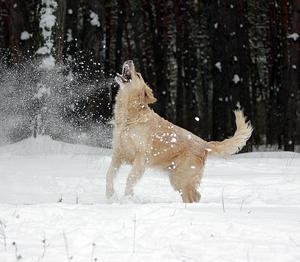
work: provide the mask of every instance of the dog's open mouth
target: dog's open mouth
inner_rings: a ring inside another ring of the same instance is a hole
[[[127,83],[131,81],[132,77],[132,72],[135,70],[133,61],[132,60],[128,60],[123,64],[122,73],[122,74],[117,73],[116,80],[118,82]]]
[[[128,81],[130,81],[132,79],[131,76],[131,72],[132,68],[130,67],[132,67],[130,63],[126,62],[125,62],[123,66],[122,72],[122,76]]]
[[[116,73],[118,80],[120,80],[124,83],[126,83],[130,81],[130,79],[125,77],[123,74]]]

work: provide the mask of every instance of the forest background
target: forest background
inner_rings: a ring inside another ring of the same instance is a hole
[[[254,133],[246,150],[251,150],[259,146],[295,151],[300,143],[300,110],[299,59],[300,0],[294,0],[211,0],[115,0],[109,1],[91,0],[0,0],[0,144],[15,142],[30,136],[48,135],[55,139],[76,143],[82,143],[109,147],[111,138],[111,123],[115,95],[118,88],[113,81],[114,74],[121,71],[122,61],[133,59],[137,68],[154,91],[158,100],[153,109],[162,116],[208,140],[220,140],[232,135],[235,129],[233,110],[241,107],[254,127]]]

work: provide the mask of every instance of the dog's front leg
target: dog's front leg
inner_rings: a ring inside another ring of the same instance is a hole
[[[145,162],[144,157],[140,156],[137,156],[134,161],[133,164],[132,168],[128,176],[125,191],[125,196],[133,196],[134,194],[133,188],[144,173],[145,169]]]
[[[117,157],[113,155],[111,163],[106,175],[106,196],[108,199],[112,197],[115,191],[114,190],[114,179],[117,174],[118,170],[119,169],[121,165],[121,161]]]

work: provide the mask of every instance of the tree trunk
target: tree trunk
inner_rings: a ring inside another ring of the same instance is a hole
[[[212,66],[213,88],[213,103],[212,107],[213,117],[213,140],[222,140],[229,135],[228,129],[229,129],[231,113],[229,111],[229,101],[230,83],[232,79],[229,79],[228,62],[228,43],[226,37],[228,34],[228,23],[226,15],[226,3],[215,0],[213,1],[204,1],[207,9],[208,20],[209,26],[210,42],[212,50]]]
[[[277,108],[278,102],[278,91],[280,87],[281,78],[280,65],[280,51],[279,30],[278,24],[279,24],[277,15],[278,11],[278,7],[273,0],[269,0],[269,47],[268,62],[269,90],[269,94],[268,98],[269,102],[267,108],[267,113],[266,142],[269,146],[278,143],[278,136],[279,132]]]
[[[123,0],[117,0],[117,7],[118,15],[116,33],[116,40],[115,59],[115,71],[117,72],[121,72],[122,66],[122,59],[123,39],[124,26],[125,18],[125,1]]]
[[[288,74],[287,82],[285,88],[286,99],[285,103],[284,132],[284,150],[289,151],[294,151],[295,147],[296,123],[296,108],[297,110],[296,102],[297,92],[299,89],[300,78],[299,75],[300,58],[299,51],[300,53],[299,42],[299,38],[300,20],[299,16],[300,8],[300,0],[293,0],[292,3],[291,27],[291,32],[290,36],[285,35],[289,41],[288,45],[290,53],[289,54],[289,62],[287,70]],[[298,31],[298,38],[296,35],[292,36]]]
[[[78,47],[78,37],[79,39],[78,30],[78,16],[79,4],[79,0],[67,0],[66,7],[66,15],[65,28],[65,32],[64,41],[65,39],[64,55],[69,56],[71,60],[75,59],[75,57]]]
[[[184,10],[182,6],[182,2],[180,0],[176,0],[174,3],[175,24],[176,28],[176,53],[175,53],[177,64],[177,83],[176,106],[176,124],[183,127],[184,125],[184,118],[186,114],[185,101],[185,91],[183,83],[183,78],[182,74],[183,70],[183,62],[182,58],[183,46],[183,14]]]
[[[56,0],[58,6],[55,13],[56,19],[56,21],[54,29],[54,42],[55,54],[56,62],[61,63],[63,59],[64,38],[65,27],[66,7],[66,0]]]
[[[106,1],[108,2],[105,2],[105,54],[104,69],[106,77],[109,77],[111,72],[111,67],[110,62],[111,58],[110,54],[111,48],[111,44],[112,26],[112,22],[111,5],[110,1]]]

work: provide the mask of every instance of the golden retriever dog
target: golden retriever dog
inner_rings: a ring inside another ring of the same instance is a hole
[[[156,100],[151,89],[144,81],[140,73],[136,72],[134,64],[130,59],[123,64],[122,74],[117,74],[115,80],[120,86],[116,99],[116,103],[114,113],[115,119],[115,123],[113,135],[113,149],[112,160],[106,176],[106,194],[107,198],[111,198],[114,193],[114,179],[120,166],[125,163],[130,164],[132,168],[128,176],[125,191],[125,196],[133,196],[134,192],[134,187],[144,173],[146,167],[151,167],[158,168],[168,173],[170,182],[174,189],[180,193],[184,203],[198,202],[201,196],[197,190],[202,177],[206,159],[209,154],[224,156],[230,155],[238,152],[246,143],[252,133],[252,127],[246,121],[242,111],[235,111],[236,123],[237,128],[233,137],[220,142],[213,141],[208,142],[186,130],[177,126],[162,118],[149,108],[149,104],[156,102]]]

